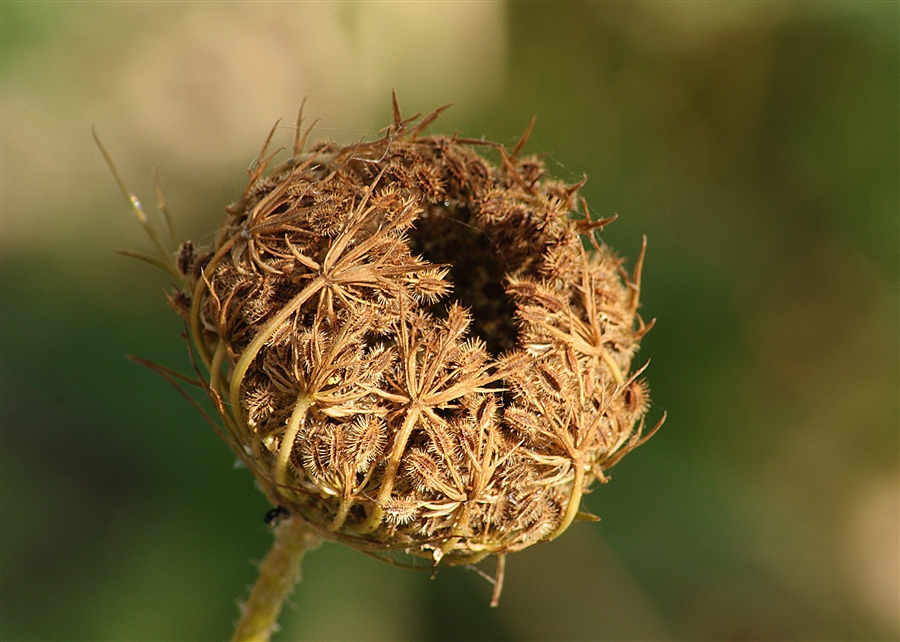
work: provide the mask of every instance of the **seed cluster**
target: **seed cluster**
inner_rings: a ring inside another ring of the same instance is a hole
[[[199,355],[210,371],[208,389],[225,423],[224,437],[252,471],[271,501],[316,526],[324,535],[375,553],[401,551],[450,564],[469,563],[556,537],[578,516],[582,494],[620,457],[640,443],[648,401],[647,386],[630,364],[647,326],[636,313],[643,252],[633,275],[593,235],[606,221],[592,221],[574,186],[551,180],[538,157],[518,157],[525,139],[510,152],[498,145],[456,137],[422,135],[440,110],[420,121],[402,120],[395,103],[394,120],[378,141],[343,146],[323,141],[304,154],[299,139],[293,158],[268,172],[265,148],[241,199],[229,208],[213,248],[203,252],[184,245],[178,260],[189,286],[171,302],[188,319]],[[480,148],[499,159],[493,164],[475,150]]]

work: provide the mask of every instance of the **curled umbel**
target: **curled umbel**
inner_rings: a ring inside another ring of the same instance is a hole
[[[229,208],[212,248],[200,249],[184,243],[177,261],[187,286],[170,300],[188,322],[198,354],[209,372],[207,388],[222,418],[224,439],[252,471],[269,499],[331,538],[382,556],[400,552],[446,564],[467,564],[557,537],[578,517],[582,496],[618,459],[641,442],[648,401],[647,385],[631,362],[648,327],[637,314],[643,249],[632,274],[594,235],[608,221],[593,221],[575,186],[549,179],[539,158],[519,155],[526,137],[512,150],[480,140],[422,134],[440,110],[420,120],[402,119],[395,101],[393,122],[378,140],[349,145],[321,142],[304,151],[305,133],[298,135],[292,158],[273,168],[264,148],[241,198]]]

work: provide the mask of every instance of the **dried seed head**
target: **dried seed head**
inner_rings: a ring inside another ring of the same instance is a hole
[[[470,563],[486,556],[514,551],[561,534],[576,516],[583,492],[626,452],[639,444],[649,400],[646,385],[630,365],[646,326],[636,314],[641,257],[633,278],[592,233],[597,224],[576,200],[577,187],[548,179],[539,158],[518,158],[521,144],[510,154],[500,145],[451,137],[420,135],[434,114],[415,126],[396,117],[380,140],[346,146],[322,142],[267,173],[264,150],[241,199],[230,207],[213,247],[201,251],[185,243],[176,264],[188,283],[172,305],[188,319],[200,356],[210,369],[209,392],[221,413],[229,446],[248,464],[271,501],[316,526],[324,535],[379,554],[398,550],[450,564]],[[496,165],[483,158],[479,148],[500,157]]]

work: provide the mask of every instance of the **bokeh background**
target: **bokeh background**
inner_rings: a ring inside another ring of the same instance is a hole
[[[100,3],[2,2],[2,22],[2,331],[0,637],[7,640],[205,640],[226,638],[270,539],[262,518],[269,506],[209,427],[161,378],[125,359],[131,353],[189,372],[181,325],[164,303],[165,277],[150,267],[112,253],[111,248],[150,248],[90,137],[95,126],[129,185],[153,211],[150,171],[156,164],[180,235],[206,241],[244,185],[246,169],[277,118],[276,141],[289,146],[297,106],[308,95],[307,114],[322,118],[313,136],[349,141],[372,137],[389,122],[391,87],[407,115],[455,102],[431,129],[514,143],[533,116],[538,119],[528,150],[544,154],[554,175],[573,182],[589,176],[583,193],[596,215],[620,214],[603,239],[632,260],[648,234],[642,314],[659,321],[642,346],[653,394],[652,420],[669,412],[664,430],[614,468],[611,482],[584,499],[600,524],[575,524],[562,539],[510,556],[501,607],[489,609],[489,583],[464,568],[430,574],[398,569],[329,543],[305,560],[303,581],[283,615],[279,640],[895,640],[900,637],[898,336],[900,6],[897,2],[659,3]]]

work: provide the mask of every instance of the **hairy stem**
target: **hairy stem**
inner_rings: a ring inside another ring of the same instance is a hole
[[[260,566],[260,573],[248,599],[241,607],[241,616],[231,642],[267,642],[276,626],[276,621],[284,602],[300,575],[300,563],[305,553],[317,547],[321,540],[313,528],[298,517],[292,517],[282,521],[275,529],[275,540],[272,547]]]

